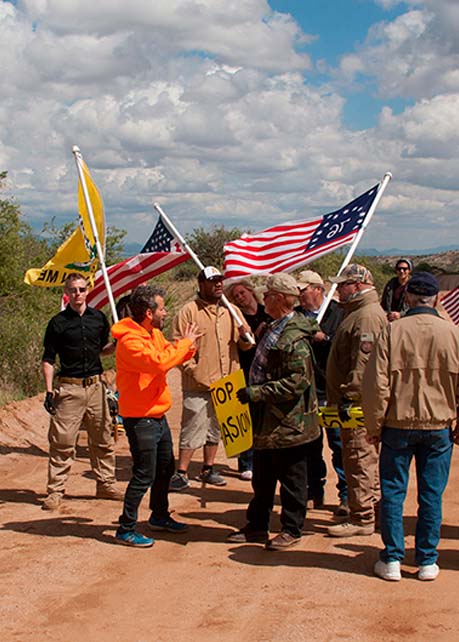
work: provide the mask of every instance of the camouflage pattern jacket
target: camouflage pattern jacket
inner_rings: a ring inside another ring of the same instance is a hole
[[[306,319],[301,313],[295,313],[283,330],[276,345],[268,350],[266,368],[266,383],[249,386],[250,406],[253,424],[254,438],[253,448],[258,449],[273,449],[293,447],[316,439],[320,433],[317,414],[318,408],[314,379],[314,373],[311,350],[308,339],[316,329],[316,320]]]

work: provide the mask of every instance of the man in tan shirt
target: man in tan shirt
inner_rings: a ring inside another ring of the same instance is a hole
[[[379,303],[379,298],[373,284],[371,272],[362,265],[351,264],[343,270],[341,275],[330,280],[338,284],[338,293],[345,315],[335,335],[327,364],[326,381],[328,405],[337,406],[340,418],[344,424],[341,430],[343,466],[348,487],[348,502],[350,515],[347,521],[329,527],[328,534],[335,537],[346,537],[358,535],[371,535],[375,528],[375,505],[379,499],[378,462],[377,446],[367,443],[365,427],[347,428],[345,422],[350,419],[349,410],[353,404],[360,405],[363,373],[374,343],[381,331],[387,324],[386,316]]]
[[[243,336],[251,331],[238,307],[234,307],[243,323],[239,328],[226,306],[222,304],[223,286],[223,275],[213,265],[202,269],[198,276],[199,293],[195,300],[189,302],[180,309],[173,322],[173,338],[183,338],[187,324],[194,323],[204,335],[197,341],[197,349],[195,355],[182,366],[183,411],[177,471],[171,479],[170,489],[174,491],[184,490],[189,484],[187,473],[195,449],[203,447],[204,459],[200,480],[208,484],[220,486],[226,485],[226,481],[213,467],[220,439],[220,432],[211,400],[210,389],[211,384],[239,369],[238,345],[243,349],[250,349],[252,344]]]
[[[362,390],[362,400],[369,441],[376,444],[381,441],[380,471],[381,487],[381,533],[385,547],[374,567],[375,574],[385,580],[396,581],[401,579],[400,565],[404,558],[403,505],[407,489],[411,460],[415,458],[419,506],[415,540],[415,558],[419,580],[434,580],[439,573],[437,548],[442,518],[442,496],[448,480],[453,442],[452,424],[456,419],[459,400],[459,330],[452,324],[439,316],[435,308],[439,287],[434,276],[426,272],[414,273],[407,286],[406,300],[409,308],[405,316],[383,330],[370,357],[365,373]],[[459,434],[456,429],[455,438],[459,442]]]

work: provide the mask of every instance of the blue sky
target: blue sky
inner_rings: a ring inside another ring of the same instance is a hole
[[[105,0],[89,3],[72,0],[24,0],[0,3],[0,57],[4,66],[0,78],[0,170],[8,170],[10,193],[17,198],[26,219],[37,231],[54,216],[58,226],[76,216],[76,174],[71,148],[78,144],[102,194],[109,224],[126,228],[129,242],[143,243],[157,219],[151,204],[156,200],[184,232],[214,224],[256,230],[282,221],[303,220],[338,208],[378,182],[388,169],[394,177],[361,244],[370,247],[411,249],[415,238],[418,249],[450,244],[457,235],[459,152],[459,49],[459,3],[452,0],[173,0],[166,2]]]

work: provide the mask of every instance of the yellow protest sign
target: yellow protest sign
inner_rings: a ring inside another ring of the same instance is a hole
[[[351,417],[350,421],[343,422],[339,417],[337,407],[320,406],[319,411],[319,422],[321,427],[326,428],[357,428],[364,427],[364,415],[361,407],[357,406],[351,406],[350,413]]]
[[[246,386],[244,374],[242,370],[238,370],[212,384],[210,391],[225,450],[228,457],[233,457],[251,448],[253,439],[252,434],[252,423],[248,404],[241,404],[236,397],[236,392],[241,388]]]

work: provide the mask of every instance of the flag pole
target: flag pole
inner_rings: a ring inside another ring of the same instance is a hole
[[[153,206],[160,216],[165,222],[170,231],[177,237],[185,249],[201,271],[205,266],[176,228],[162,209],[159,203],[155,202]],[[221,298],[223,304],[226,306],[237,325],[238,328],[245,323],[243,321],[225,295],[223,294]],[[255,345],[255,341],[251,334],[245,332],[245,338],[253,345]]]
[[[98,232],[94,217],[92,205],[89,195],[82,165],[81,164],[83,160],[81,152],[78,146],[74,145],[72,149],[75,159],[78,174],[82,188],[90,222],[91,228],[94,238],[99,259],[105,285],[107,292],[113,320],[116,323],[118,319],[115,303],[109,280],[108,273],[106,268],[103,250],[100,243]]]
[[[386,172],[382,180],[378,189],[378,192],[369,210],[361,227],[349,249],[347,254],[336,276],[339,276],[350,262],[363,235],[375,211],[392,176],[391,172]],[[333,284],[330,289],[320,309],[316,321],[320,324],[331,301],[337,288],[337,284]]]

